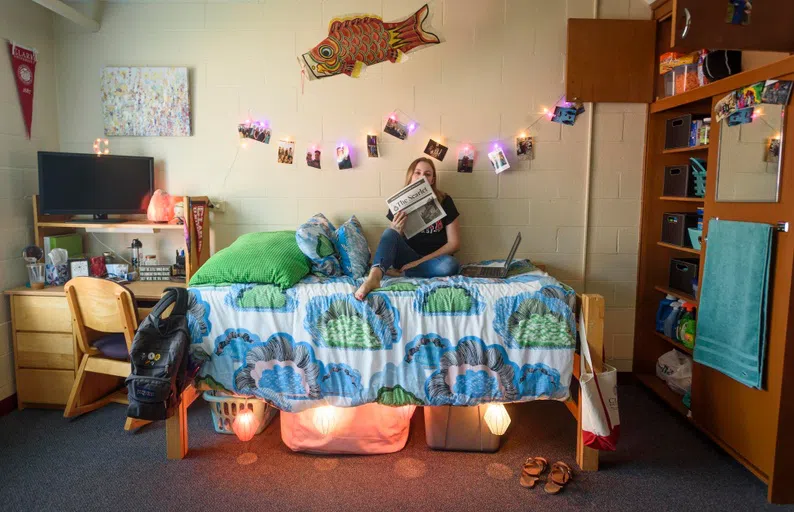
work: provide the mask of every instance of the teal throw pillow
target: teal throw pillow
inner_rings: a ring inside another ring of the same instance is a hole
[[[342,275],[341,265],[336,252],[335,241],[335,233],[336,229],[330,221],[319,212],[299,227],[295,234],[295,238],[300,249],[311,262],[311,272],[317,275],[331,277]]]
[[[348,277],[359,278],[364,277],[367,273],[369,267],[370,255],[370,251],[360,223],[356,217],[352,216],[351,218],[339,227],[336,231],[336,247],[340,256],[342,270]]]
[[[215,285],[234,283],[250,283],[273,284],[285,289],[291,287],[310,272],[309,263],[297,244],[294,231],[267,232],[249,233],[241,236],[229,246],[219,251],[200,267],[190,280],[190,286]]]

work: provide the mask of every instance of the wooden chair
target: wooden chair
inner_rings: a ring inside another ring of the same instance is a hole
[[[65,284],[65,293],[71,312],[74,331],[83,356],[64,412],[64,417],[74,417],[97,409],[111,402],[128,404],[124,380],[130,373],[129,351],[138,325],[138,321],[134,299],[131,292],[125,287],[111,281],[87,277],[77,277]],[[128,418],[124,430],[137,428],[149,422]]]

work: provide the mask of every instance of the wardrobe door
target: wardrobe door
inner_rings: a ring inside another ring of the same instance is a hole
[[[646,20],[569,19],[566,68],[566,86],[565,95],[568,101],[589,102],[649,103],[653,101],[653,89],[656,76],[655,52],[656,44],[656,21]]]
[[[794,16],[794,2],[787,0],[772,1],[768,0],[738,0],[731,2],[724,0],[673,0],[673,28],[671,44],[675,51],[695,51],[703,48],[743,50],[756,50],[789,52],[794,51],[794,31],[791,27]]]

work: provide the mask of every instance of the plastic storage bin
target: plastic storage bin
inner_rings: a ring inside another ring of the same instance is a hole
[[[255,434],[261,433],[270,423],[277,413],[278,410],[261,400],[257,399],[249,399],[228,395],[216,395],[214,391],[208,391],[203,393],[203,397],[210,405],[213,423],[216,432],[226,434],[233,434],[232,425],[237,414],[245,408],[251,409],[256,417],[261,422]]]
[[[416,407],[412,406],[391,407],[375,403],[370,403],[354,407],[335,407],[336,420],[334,429],[326,435],[319,431],[314,423],[315,408],[296,413],[282,412],[280,422],[282,442],[292,451],[320,454],[354,454],[367,455],[393,453],[403,449],[409,437],[410,422]]]
[[[683,247],[690,247],[688,233],[688,228],[697,228],[698,216],[694,213],[666,213],[663,215],[662,238],[662,242]]]
[[[700,86],[698,75],[697,64],[686,64],[684,65],[679,65],[672,70],[674,85],[674,94],[680,94],[694,89]]]
[[[487,404],[469,407],[433,406],[427,406],[423,408],[425,423],[426,442],[429,447],[436,450],[480,452],[495,452],[499,449],[501,436],[492,434],[484,419],[484,415],[487,409]]]

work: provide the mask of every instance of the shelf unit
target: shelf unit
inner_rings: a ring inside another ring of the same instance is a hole
[[[704,144],[706,145],[701,145],[682,148],[670,149],[663,149],[661,154],[673,154],[694,152],[699,151],[708,150],[709,146],[708,144]]]
[[[40,247],[44,247],[44,236],[75,233],[79,230],[92,230],[104,232],[131,233],[156,233],[162,231],[183,233],[186,228],[184,224],[170,224],[149,222],[144,215],[136,215],[118,216],[118,222],[111,222],[93,223],[86,219],[82,219],[64,215],[45,215],[40,213],[38,194],[34,195],[32,199],[35,243]],[[209,199],[205,196],[184,196],[185,214],[190,243],[186,250],[185,264],[186,268],[186,283],[209,257],[209,227],[210,223],[209,206]],[[203,225],[199,233],[193,217],[191,205],[195,203],[204,203],[206,210]],[[200,236],[203,240],[202,248],[199,254],[197,240]]]
[[[684,352],[690,355],[693,355],[693,349],[687,347],[680,342],[669,337],[657,331],[656,334],[657,336],[667,342],[672,346],[680,351]]]
[[[682,415],[686,417],[689,411],[682,401],[683,397],[677,394],[670,389],[665,382],[658,378],[655,374],[643,373],[635,373],[635,377],[645,386],[651,390],[665,402]]]
[[[697,307],[698,305],[698,300],[694,297],[690,295],[674,290],[668,287],[658,286],[658,285],[653,288],[658,292],[661,292],[662,294],[671,295],[677,298],[693,304]]]
[[[688,197],[666,196],[660,196],[659,199],[663,201],[684,202],[688,202],[704,204],[704,198],[692,197]]]
[[[691,254],[700,255],[701,251],[693,248],[685,247],[667,243],[663,242],[657,242],[657,245],[667,248]]]
[[[687,417],[691,425],[706,434],[769,487],[767,497],[772,503],[794,503],[794,488],[791,469],[794,458],[794,442],[789,434],[794,426],[794,395],[789,392],[794,384],[793,328],[791,318],[794,293],[791,262],[794,255],[794,241],[791,237],[776,235],[774,270],[770,288],[764,381],[762,389],[751,388],[706,365],[693,363],[690,413],[682,402],[682,398],[655,376],[658,357],[672,349],[688,354],[694,351],[656,331],[655,320],[660,300],[668,293],[699,306],[699,297],[691,297],[669,289],[670,257],[685,256],[700,259],[700,282],[708,247],[706,243],[700,252],[660,243],[664,213],[696,213],[699,207],[703,209],[705,239],[710,218],[773,224],[794,209],[794,161],[784,143],[781,149],[778,203],[716,202],[716,184],[720,147],[720,123],[713,122],[709,145],[665,151],[665,124],[671,119],[687,114],[713,116],[713,108],[727,93],[769,79],[794,80],[794,59],[793,55],[672,97],[659,99],[649,105],[645,145],[634,339],[633,370],[638,382],[678,413]],[[702,198],[664,196],[664,167],[686,164],[693,155],[707,161],[706,192]],[[657,70],[660,54],[670,51],[670,38],[680,17],[671,14],[675,7],[695,2],[659,2],[654,5],[656,25],[656,53],[653,63]],[[794,107],[789,103],[784,119],[784,138],[794,132]],[[664,90],[664,79],[656,74],[655,94]]]

